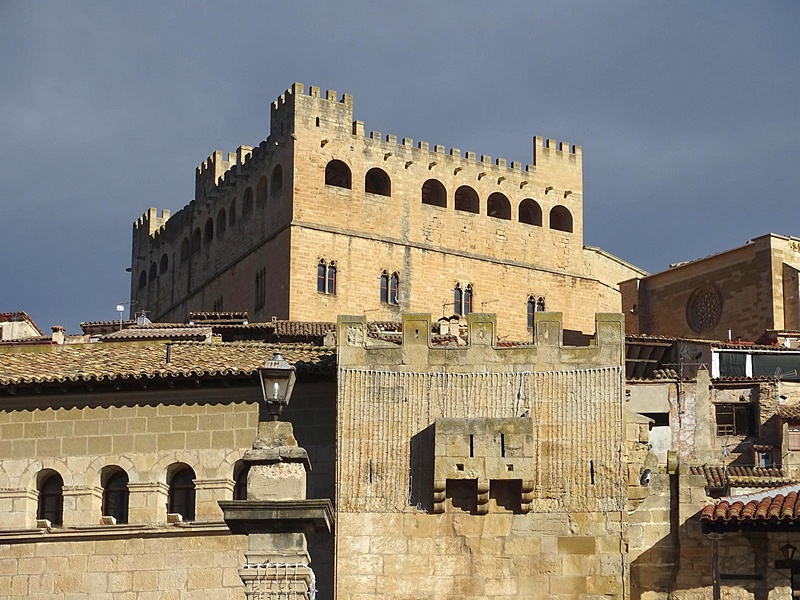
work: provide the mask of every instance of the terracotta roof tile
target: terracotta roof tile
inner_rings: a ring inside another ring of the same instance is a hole
[[[785,419],[800,419],[800,404],[794,404],[792,405],[783,405],[778,407],[777,413],[780,418]]]
[[[30,351],[3,354],[0,363],[0,386],[51,383],[109,381],[118,378],[157,378],[232,375],[249,375],[276,351],[280,351],[289,363],[295,364],[299,372],[334,375],[336,359],[335,349],[299,343],[287,344],[269,344],[248,342],[214,343],[180,342],[170,344],[170,363],[166,362],[167,343],[134,344],[126,342],[65,345],[35,348]]]
[[[160,327],[156,328],[142,327],[137,327],[120,330],[104,335],[100,338],[103,341],[140,340],[154,340],[158,339],[162,340],[185,341],[204,341],[208,339],[212,336],[212,329],[210,326],[200,327],[181,327]]]
[[[717,524],[765,523],[792,522],[800,520],[800,506],[797,489],[788,489],[783,493],[775,493],[771,495],[763,495],[755,497],[747,496],[740,499],[732,498],[721,498],[716,504],[705,506],[700,515],[700,521]]]
[[[323,337],[328,333],[336,330],[336,322],[305,322],[295,321],[279,320],[274,322],[275,330],[275,335],[280,336],[305,337],[314,338]]]
[[[704,476],[706,480],[706,487],[713,488],[724,488],[729,485],[740,486],[754,486],[752,487],[784,485],[798,481],[787,476],[784,470],[778,467],[761,467],[731,466],[725,467],[704,465],[690,467],[690,474]]]

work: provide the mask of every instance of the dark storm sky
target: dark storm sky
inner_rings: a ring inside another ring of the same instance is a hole
[[[355,118],[365,122],[365,128],[530,164],[534,134],[583,145],[585,244],[599,247],[649,271],[733,247],[766,232],[800,236],[800,99],[800,2],[652,2],[648,1],[458,2],[25,2],[0,1],[0,312],[26,310],[46,332],[55,323],[79,334],[79,321],[116,319],[115,304],[128,298],[131,224],[150,206],[178,210],[192,199],[195,167],[215,149],[232,151],[241,144],[256,145],[268,135],[269,103],[295,81],[354,95]]]

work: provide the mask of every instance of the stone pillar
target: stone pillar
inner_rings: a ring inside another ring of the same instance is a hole
[[[63,486],[63,525],[67,527],[98,524],[101,516],[102,494],[102,488],[79,486]]]
[[[129,495],[129,523],[142,523],[165,522],[167,518],[168,486],[160,482],[148,482],[144,483],[128,483]]]
[[[297,445],[291,423],[275,421],[260,421],[253,449],[245,453],[243,461],[248,469],[247,486],[247,501],[220,501],[226,522],[233,533],[248,533],[248,549],[245,553],[246,565],[239,570],[248,600],[256,598],[264,600],[287,598],[307,599],[314,588],[314,574],[310,567],[306,535],[318,529],[330,529],[332,521],[332,505],[329,499],[306,500],[306,471],[311,468],[306,451]]]
[[[218,521],[222,516],[218,501],[222,499],[230,498],[233,494],[234,484],[233,480],[225,479],[208,480],[194,479],[196,496],[195,505],[195,521]]]

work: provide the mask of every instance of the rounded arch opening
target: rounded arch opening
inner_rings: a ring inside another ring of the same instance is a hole
[[[168,267],[169,261],[168,256],[165,252],[161,257],[160,262],[160,274],[164,274],[168,271]]]
[[[214,238],[214,225],[213,220],[210,216],[205,222],[204,231],[204,244],[209,244]]]
[[[168,470],[168,484],[169,488],[168,499],[168,512],[180,514],[184,520],[191,521],[195,519],[195,485],[194,481],[196,477],[194,470],[186,464],[179,463],[171,466]]]
[[[128,522],[129,491],[128,488],[129,478],[127,472],[119,466],[113,465],[102,468],[101,477],[101,485],[103,489],[102,508],[102,516],[113,516],[117,523],[123,524]]]
[[[150,266],[149,273],[149,281],[152,281],[156,279],[158,275],[158,268],[156,263],[152,262]]]
[[[253,191],[251,187],[248,187],[244,194],[243,198],[242,209],[242,217],[246,219],[252,214],[253,210]]]
[[[147,275],[145,270],[143,269],[140,274],[138,283],[138,287],[140,290],[146,287],[147,281]]]
[[[182,242],[180,252],[180,262],[183,263],[187,262],[190,254],[190,247],[188,238],[185,237]]]
[[[365,176],[365,192],[385,196],[391,196],[391,182],[388,174],[380,168],[375,167],[369,170]]]
[[[446,189],[442,183],[434,179],[428,179],[423,185],[421,191],[421,199],[423,204],[426,204],[446,208],[447,204],[447,196]]]
[[[59,526],[63,525],[63,479],[59,472],[47,469],[40,472],[37,476],[37,489],[39,493],[37,508],[37,519],[46,519],[50,521],[52,525]]]
[[[542,226],[542,211],[540,206],[534,199],[526,198],[520,203],[518,211],[518,218],[520,223],[523,223],[536,226]]]
[[[487,215],[494,218],[509,220],[511,219],[511,207],[509,199],[503,194],[499,192],[494,192],[487,198]]]
[[[477,214],[480,212],[479,203],[479,198],[477,192],[469,186],[464,185],[458,188],[455,193],[455,202],[454,206],[455,210]]]
[[[225,208],[221,208],[218,213],[217,218],[217,235],[221,235],[225,233],[227,225],[227,216]]]
[[[194,253],[199,251],[201,247],[202,235],[199,227],[194,230],[191,243],[191,252]]]
[[[330,186],[351,189],[352,185],[352,181],[350,168],[342,161],[337,159],[331,161],[326,165],[325,174],[325,184]]]
[[[240,460],[235,463],[233,470],[234,487],[233,492],[233,500],[247,500],[247,479],[249,471],[249,467],[242,461]]]
[[[573,233],[573,220],[572,215],[566,207],[557,204],[550,212],[550,229]]]

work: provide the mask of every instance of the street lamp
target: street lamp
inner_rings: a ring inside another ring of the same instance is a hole
[[[790,543],[787,543],[779,548],[784,557],[788,561],[792,561],[797,550],[797,548]]]
[[[288,406],[296,379],[296,370],[294,366],[287,362],[279,352],[275,352],[272,358],[257,368],[262,388],[262,395],[272,421],[278,421],[285,407]]]

